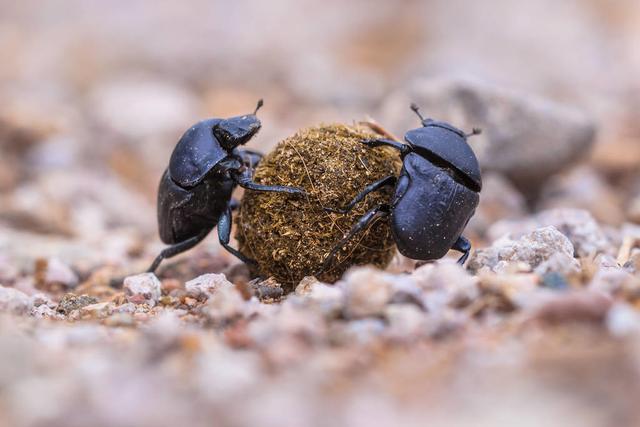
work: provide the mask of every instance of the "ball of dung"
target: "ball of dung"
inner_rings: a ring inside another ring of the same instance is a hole
[[[388,265],[395,253],[395,247],[387,219],[379,219],[355,237],[339,251],[333,263],[321,274],[317,274],[330,251],[368,210],[382,203],[388,203],[392,196],[392,187],[371,193],[348,214],[328,213],[324,208],[342,208],[369,184],[388,175],[398,175],[401,165],[398,153],[386,147],[370,148],[360,142],[364,139],[381,137],[368,127],[333,124],[305,129],[282,141],[260,163],[255,171],[254,180],[261,184],[301,187],[307,192],[307,197],[296,197],[280,193],[245,191],[241,204],[236,235],[241,252],[257,261],[254,273],[264,277],[273,277],[291,291],[304,276],[317,275],[321,281],[334,282],[351,266],[369,264],[382,268]]]

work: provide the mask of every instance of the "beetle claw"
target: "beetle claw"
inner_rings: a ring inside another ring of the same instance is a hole
[[[304,189],[296,187],[292,187],[292,191],[293,190],[290,194],[298,197],[305,197],[307,196],[307,192]]]

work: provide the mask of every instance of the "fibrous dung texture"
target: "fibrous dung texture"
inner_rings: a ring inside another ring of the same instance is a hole
[[[400,166],[399,155],[389,148],[369,148],[360,141],[381,136],[366,127],[335,124],[308,128],[280,142],[274,150],[262,160],[255,172],[255,181],[262,184],[294,186],[304,188],[308,197],[296,198],[285,194],[247,191],[242,200],[236,236],[242,252],[258,262],[257,273],[265,277],[272,276],[291,290],[304,276],[317,274],[329,252],[368,210],[382,203],[388,203],[392,195],[392,187],[369,195],[348,214],[328,213],[324,208],[342,208],[369,184],[385,176],[398,174]],[[384,268],[394,256],[395,248],[387,220],[378,220],[351,240],[337,255],[333,264],[318,276],[322,280],[333,283],[352,265],[370,264]]]

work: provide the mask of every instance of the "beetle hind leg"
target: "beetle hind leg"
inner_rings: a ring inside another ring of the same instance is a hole
[[[256,261],[245,256],[236,249],[229,245],[232,226],[232,218],[231,207],[227,207],[220,217],[217,225],[218,229],[218,235],[220,244],[229,252],[236,257],[246,264],[257,265]]]
[[[373,208],[363,215],[351,229],[343,238],[331,251],[324,261],[321,270],[316,273],[316,276],[328,270],[329,267],[333,262],[339,250],[353,238],[357,234],[368,227],[372,222],[379,218],[385,217],[389,215],[390,211],[389,205],[383,204],[384,205],[379,205]]]
[[[463,253],[463,254],[457,261],[459,265],[464,265],[470,254],[471,248],[471,244],[469,240],[462,236],[460,236],[456,241],[452,247],[452,249],[456,250]]]
[[[201,232],[197,235],[181,242],[172,245],[162,250],[160,254],[156,258],[146,272],[154,273],[157,269],[162,261],[177,255],[188,250],[192,248],[202,241],[209,233],[210,229]]]
[[[358,203],[365,199],[367,195],[373,192],[381,190],[383,188],[391,186],[395,186],[397,181],[397,177],[393,175],[389,175],[382,178],[368,185],[357,195],[354,198],[351,202],[344,207],[340,209],[336,209],[325,207],[324,210],[328,212],[343,214],[345,214],[352,210]]]

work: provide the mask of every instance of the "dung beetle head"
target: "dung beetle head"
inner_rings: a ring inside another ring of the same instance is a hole
[[[421,121],[422,127],[408,131],[405,136],[405,140],[409,143],[413,151],[430,161],[454,172],[457,178],[469,188],[477,192],[481,190],[482,184],[479,164],[475,155],[467,141],[468,137],[482,133],[479,129],[474,128],[472,132],[468,134],[448,123],[422,117],[416,104],[411,104],[411,109],[417,114]]]
[[[456,134],[465,139],[471,136],[478,135],[482,133],[481,129],[477,128],[473,128],[471,133],[466,133],[459,129],[446,122],[438,121],[434,120],[430,118],[424,118],[419,111],[419,107],[415,103],[411,103],[410,107],[416,114],[420,119],[423,127],[436,127],[448,130]]]
[[[222,120],[213,128],[214,135],[224,149],[230,151],[238,146],[246,143],[258,132],[261,127],[261,123],[256,114],[259,109],[263,106],[263,101],[261,98],[258,102],[255,110],[252,114],[237,116]]]

